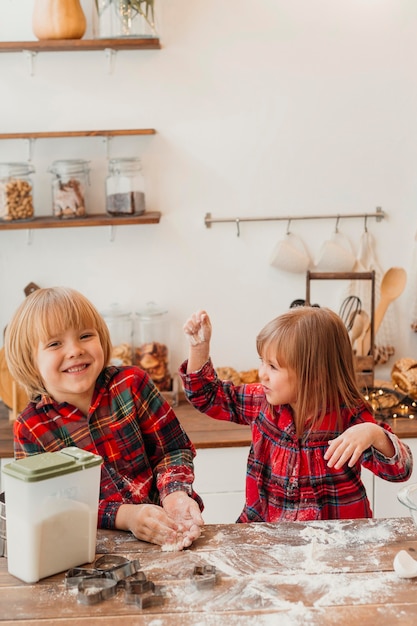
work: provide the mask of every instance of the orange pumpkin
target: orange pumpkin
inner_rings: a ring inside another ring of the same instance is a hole
[[[32,19],[32,27],[34,35],[40,40],[59,39],[81,39],[85,33],[86,27],[86,19],[79,0],[35,0],[34,5]]]

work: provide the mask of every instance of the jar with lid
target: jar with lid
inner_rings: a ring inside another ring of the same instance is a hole
[[[141,160],[138,158],[119,158],[110,160],[109,165],[109,170],[106,182],[106,211],[111,215],[117,216],[120,215],[144,214],[145,208],[144,179],[142,173]]]
[[[133,361],[133,319],[131,313],[121,310],[117,304],[113,304],[108,311],[102,313],[104,319],[108,327],[112,344],[112,351],[110,364],[118,366],[125,366],[132,365]]]
[[[160,391],[170,391],[172,388],[172,382],[169,363],[168,335],[169,329],[168,324],[167,311],[158,307],[155,303],[151,302],[141,311],[137,312],[135,319],[134,342],[134,363],[147,372]]]
[[[86,203],[85,198],[87,185],[89,184],[89,161],[80,159],[55,160],[47,170],[53,174],[52,187],[53,215],[63,219],[84,217],[86,214]]]
[[[33,185],[31,177],[35,170],[31,163],[23,162],[6,162],[0,164],[0,218],[7,221],[32,219],[34,215],[33,192]]]
[[[98,37],[103,38],[121,37],[152,38],[157,37],[157,27],[155,21],[155,15],[154,8],[155,0],[96,0]]]

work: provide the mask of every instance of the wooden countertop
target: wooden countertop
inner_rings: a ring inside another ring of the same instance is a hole
[[[250,427],[238,425],[232,423],[215,420],[200,413],[184,400],[174,410],[188,435],[197,449],[202,448],[236,447],[243,446],[249,446],[251,441],[251,434]],[[9,411],[0,400],[0,458],[13,458],[13,435],[12,431],[13,425],[9,418]],[[410,438],[417,437],[417,419],[401,418],[387,420],[395,434],[402,438]]]
[[[119,587],[115,596],[94,604],[85,605],[77,601],[78,587],[65,587],[65,572],[46,578],[34,584],[24,583],[7,573],[7,558],[0,558],[0,623],[15,626],[53,626],[109,626],[131,624],[138,626],[249,626],[271,626],[279,623],[316,626],[371,624],[390,626],[394,623],[411,626],[417,623],[417,599],[415,580],[400,579],[393,570],[393,560],[399,549],[405,549],[415,556],[417,549],[417,531],[410,518],[343,520],[270,524],[261,523],[206,526],[200,539],[190,548],[182,552],[163,552],[160,547],[136,540],[129,532],[99,530],[96,547],[97,557],[105,554],[119,554],[130,560],[139,559],[140,567],[148,580],[159,586],[163,596],[161,604],[144,608],[126,603],[124,586]],[[211,586],[197,587],[192,577],[194,566],[215,566],[216,579]]]
[[[212,419],[200,413],[195,409],[186,401],[181,401],[178,407],[173,408],[184,428],[191,440],[197,448],[227,447],[238,446],[249,446],[251,437],[250,427],[237,425],[227,422],[221,422]],[[13,457],[13,424],[9,419],[9,411],[1,401],[0,403],[0,458],[9,458]]]

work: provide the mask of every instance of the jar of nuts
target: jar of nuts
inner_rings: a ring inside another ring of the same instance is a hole
[[[33,186],[30,175],[35,171],[33,166],[29,163],[25,162],[8,162],[4,163],[0,163],[0,218],[3,220],[23,220],[32,219],[34,215],[33,194]]]
[[[89,184],[89,162],[81,159],[55,160],[47,170],[53,174],[52,187],[53,215],[63,219],[84,217],[86,214],[86,203],[85,198],[87,185]]]
[[[138,312],[135,319],[134,340],[134,363],[147,372],[160,391],[170,391],[172,388],[172,380],[170,372],[168,341],[168,326],[167,311],[159,308],[156,304],[151,302],[147,304],[144,310]]]
[[[109,165],[109,173],[106,180],[106,210],[110,215],[119,216],[136,214],[139,215],[145,212],[144,180],[141,171],[141,160],[138,158],[119,158],[110,160]]]
[[[109,329],[112,345],[111,364],[118,366],[133,365],[133,319],[131,313],[120,310],[117,304],[113,304],[110,309],[102,314],[105,321]]]

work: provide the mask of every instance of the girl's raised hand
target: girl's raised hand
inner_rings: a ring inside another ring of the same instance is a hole
[[[185,323],[183,329],[189,341],[191,346],[197,346],[201,344],[210,342],[212,329],[210,319],[208,315],[204,310],[200,310],[192,315]]]

